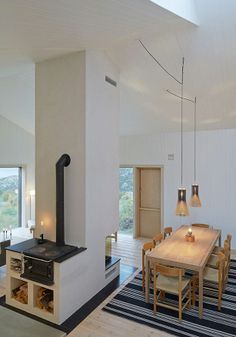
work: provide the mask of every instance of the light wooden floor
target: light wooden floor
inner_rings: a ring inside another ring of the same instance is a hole
[[[129,235],[119,234],[118,232],[118,239],[116,243],[115,240],[112,240],[112,255],[121,258],[121,262],[125,264],[137,267],[141,267],[141,249],[144,243],[148,241],[150,241],[150,239],[141,238],[135,239],[133,239],[133,237]]]
[[[115,294],[125,285],[123,285],[113,293],[98,307],[77,327],[70,333],[68,337],[160,337],[170,337],[171,335],[125,319],[105,312],[101,308],[115,296]],[[132,266],[141,267],[141,248],[144,242],[150,241],[150,239],[134,239],[130,236],[118,234],[118,240],[116,243],[113,239],[112,248],[112,255],[116,256],[121,258],[121,262]],[[135,276],[133,276],[124,283],[127,283]]]
[[[105,304],[111,300],[124,284],[114,292],[68,335],[68,337],[171,337],[172,335],[148,327],[110,314],[103,311],[102,308]],[[132,237],[118,234],[118,241],[115,243],[113,239],[112,249],[113,255],[121,258],[121,262],[132,266],[141,267],[141,248],[144,242],[151,240],[149,239],[132,239]],[[0,267],[0,296],[5,293],[5,267]],[[128,283],[133,276],[125,282]],[[235,254],[232,258],[236,258]]]

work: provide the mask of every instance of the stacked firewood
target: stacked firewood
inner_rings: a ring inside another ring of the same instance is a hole
[[[22,261],[18,259],[12,258],[11,259],[11,264],[10,262],[11,270],[12,270],[18,273],[21,273],[22,271]]]
[[[12,291],[13,297],[18,301],[21,303],[26,304],[28,304],[28,288],[27,283],[23,283],[23,284]]]
[[[41,309],[51,313],[53,313],[54,306],[53,297],[53,292],[52,290],[41,287],[39,287],[38,292],[36,299],[36,306]]]

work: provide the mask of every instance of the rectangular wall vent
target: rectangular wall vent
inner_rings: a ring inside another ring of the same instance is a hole
[[[117,82],[110,78],[111,77],[105,76],[105,81],[114,86],[117,87]]]
[[[168,154],[168,160],[174,160],[174,154]]]

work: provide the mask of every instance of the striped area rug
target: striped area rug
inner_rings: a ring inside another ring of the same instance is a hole
[[[150,304],[146,304],[142,287],[142,277],[141,272],[117,294],[102,310],[118,316],[167,332],[175,336],[188,337],[236,337],[236,260],[231,260],[231,267],[228,282],[222,300],[222,307],[221,311],[217,311],[217,303],[210,299],[204,298],[204,306],[203,319],[198,319],[198,308],[194,307],[184,310],[182,323],[178,319],[178,312],[164,308],[159,307],[156,316],[153,312],[153,300],[152,289],[150,296]],[[205,295],[215,298],[214,290]]]

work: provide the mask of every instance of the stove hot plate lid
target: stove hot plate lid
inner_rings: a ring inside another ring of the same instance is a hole
[[[57,258],[65,256],[78,249],[76,246],[65,245],[63,246],[57,246],[54,242],[48,241],[42,244],[39,244],[29,249],[24,251],[24,255],[37,258],[43,259],[48,261],[57,259]]]

